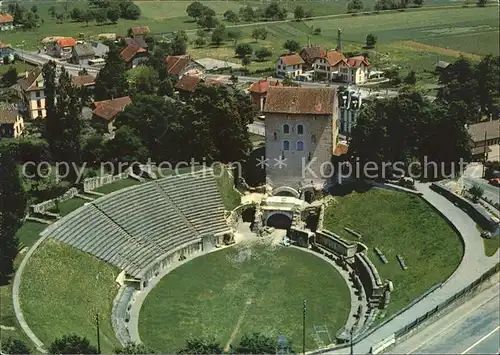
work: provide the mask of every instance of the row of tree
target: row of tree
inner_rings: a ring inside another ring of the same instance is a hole
[[[253,333],[251,334],[244,334],[235,348],[232,348],[232,353],[237,354],[276,354],[277,343],[276,339],[260,333]],[[69,334],[56,339],[52,342],[48,348],[49,354],[99,354],[98,349],[90,343],[89,339],[73,334]],[[223,349],[220,344],[212,337],[190,338],[186,340],[184,347],[176,352],[178,354],[223,354]],[[7,338],[1,345],[1,350],[5,353],[14,355],[21,354],[31,354],[31,349],[24,342],[11,338]],[[143,344],[138,344],[130,342],[123,347],[118,347],[114,349],[114,354],[155,354],[154,350]],[[293,353],[292,345],[288,343],[288,352]]]
[[[41,21],[38,11],[38,7],[34,4],[29,10],[22,6],[17,3],[9,3],[7,7],[9,13],[13,14],[14,26],[22,26],[23,29],[29,30],[34,28],[38,26]]]
[[[377,0],[374,6],[373,10],[375,11],[386,10],[403,9],[408,8],[409,0]],[[365,6],[362,0],[350,0],[347,5],[347,13],[353,13],[362,12],[363,10],[370,11]],[[413,4],[419,7],[423,5],[424,0],[412,0]]]

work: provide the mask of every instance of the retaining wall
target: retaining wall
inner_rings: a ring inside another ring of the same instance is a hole
[[[128,178],[128,177],[132,171],[129,167],[124,172],[117,175],[113,175],[107,174],[102,176],[86,178],[83,182],[83,188],[84,192],[94,190],[100,187],[114,182],[120,180]]]
[[[38,204],[32,205],[30,207],[30,212],[33,213],[39,214],[43,214],[50,210],[55,208],[57,203],[60,203],[68,200],[74,197],[78,194],[78,190],[77,189],[73,187],[66,191],[62,196],[42,202]]]

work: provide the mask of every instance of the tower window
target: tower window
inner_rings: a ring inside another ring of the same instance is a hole
[[[290,149],[289,146],[290,145],[289,141],[285,140],[284,142],[283,140],[283,149],[284,151],[288,151]]]
[[[285,134],[289,134],[290,132],[290,126],[288,124],[284,124],[283,127],[283,133]]]
[[[299,151],[303,151],[304,149],[304,143],[301,141],[297,141],[296,146],[296,150]]]
[[[300,125],[297,125],[297,134],[298,134],[302,135],[304,132],[304,128],[302,124],[298,124]]]

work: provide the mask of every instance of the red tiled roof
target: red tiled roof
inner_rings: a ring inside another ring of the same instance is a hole
[[[94,85],[95,83],[95,78],[91,75],[84,75],[80,76],[73,76],[72,79],[73,85],[77,87],[87,86]]]
[[[248,90],[253,93],[265,93],[267,92],[269,87],[272,86],[281,86],[281,84],[278,80],[274,81],[264,79],[256,81],[252,84]]]
[[[9,44],[4,43],[0,41],[0,48],[11,48],[13,47]]]
[[[124,110],[126,106],[132,103],[132,102],[129,96],[124,96],[126,97],[117,98],[109,100],[101,101],[94,102],[95,109],[93,110],[93,114],[104,119],[108,121],[112,120],[118,113]]]
[[[23,91],[42,90],[43,90],[43,86],[42,88],[36,86],[35,84],[36,80],[42,73],[42,67],[37,67],[27,73],[24,78],[23,78],[17,81]]]
[[[311,114],[313,115],[320,114],[333,114],[335,109],[336,95],[336,90],[333,88],[316,88],[294,87],[269,87],[264,112],[273,113]]]
[[[281,57],[282,60],[285,65],[288,66],[295,65],[304,64],[304,61],[300,55],[296,54],[291,54],[293,55],[289,55]]]
[[[490,121],[486,121],[473,124],[468,126],[468,132],[473,142],[477,143],[485,140],[485,132],[487,139],[495,139],[500,137],[500,120],[492,120]]]
[[[125,62],[130,62],[137,53],[146,52],[146,50],[138,46],[133,44],[130,44],[121,50],[120,54],[122,58]]]
[[[346,59],[344,55],[342,53],[335,51],[330,51],[326,53],[325,58],[330,66],[334,66],[336,65],[343,60],[345,60]]]
[[[13,22],[13,16],[12,16],[8,14],[0,14],[0,23],[6,23]]]
[[[174,87],[179,90],[190,92],[192,92],[201,81],[202,80],[201,78],[196,76],[184,75],[177,83]]]
[[[134,36],[136,35],[140,35],[145,34],[151,32],[148,26],[139,26],[135,27],[131,27],[130,29],[130,31]]]
[[[337,156],[339,156],[347,153],[348,149],[348,146],[345,144],[338,142],[333,154]]]
[[[190,57],[187,55],[184,55],[180,56],[167,56],[166,59],[167,70],[169,74],[177,75],[188,65],[190,61]]]
[[[56,43],[61,47],[63,48],[68,47],[73,47],[76,45],[76,41],[73,38],[69,37],[65,37],[57,39]]]
[[[327,52],[325,48],[321,46],[312,45],[310,46],[305,47],[300,51],[299,55],[307,62],[308,61],[312,62],[313,61],[317,58],[323,57],[325,56]]]
[[[370,66],[370,64],[367,59],[363,56],[354,56],[356,57],[351,57],[347,59],[347,62],[348,66],[353,67],[359,67],[361,64],[362,63],[366,66]]]
[[[18,116],[18,112],[16,108],[6,103],[0,103],[0,124],[11,124],[15,123]]]

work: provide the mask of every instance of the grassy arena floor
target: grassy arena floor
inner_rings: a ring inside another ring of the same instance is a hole
[[[342,197],[336,197],[338,203],[331,204],[326,211],[324,227],[348,239],[357,240],[357,238],[344,231],[344,227],[350,227],[363,234],[361,242],[368,246],[370,258],[383,278],[393,280],[394,288],[386,315],[393,314],[434,285],[447,279],[459,265],[464,251],[458,235],[437,212],[419,197],[403,193],[373,188],[363,193],[354,192]],[[382,264],[372,248],[378,247],[388,259],[388,264]],[[396,254],[402,255],[408,268],[406,272],[402,270],[396,258]]]
[[[193,336],[215,336],[223,348],[229,341],[234,330],[232,344],[236,345],[243,334],[256,331],[271,334],[276,337],[284,333],[294,345],[295,351],[299,351],[302,341],[302,301],[307,300],[306,348],[311,351],[317,347],[313,339],[313,325],[326,325],[332,337],[346,321],[350,306],[350,298],[347,286],[336,270],[318,257],[300,250],[290,248],[254,246],[250,249],[237,246],[194,259],[165,276],[146,298],[140,313],[139,329],[142,341],[161,353],[172,353],[182,347],[186,338]]]
[[[20,291],[20,299],[25,319],[33,331],[45,344],[49,344],[57,337],[70,333],[75,333],[88,338],[92,344],[96,345],[95,324],[95,315],[98,311],[100,318],[101,344],[102,353],[111,353],[115,346],[119,345],[115,338],[110,319],[112,303],[118,289],[115,279],[118,274],[117,269],[87,254],[49,238],[33,255],[24,270]]]

